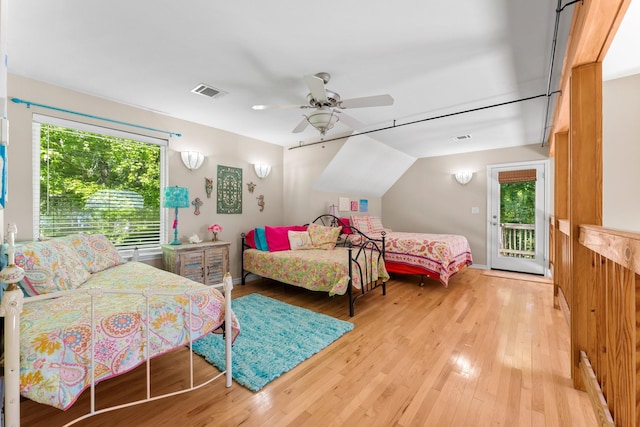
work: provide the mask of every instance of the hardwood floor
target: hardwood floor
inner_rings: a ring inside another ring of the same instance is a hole
[[[270,281],[256,281],[234,288],[234,297],[256,292],[352,322],[356,327],[328,347],[255,393],[237,384],[227,390],[222,379],[194,392],[97,416],[77,424],[89,426],[133,425],[212,426],[516,426],[597,426],[587,395],[572,388],[570,377],[569,332],[561,311],[553,309],[552,288],[549,284],[485,275],[479,270],[467,269],[451,279],[448,289],[432,279],[420,288],[417,276],[398,276],[389,282],[386,297],[377,292],[357,301],[355,317],[349,319],[346,299],[286,286]],[[27,401],[22,404],[22,426],[61,425],[88,407],[88,397],[83,395],[71,409],[65,412]],[[140,397],[144,389],[144,371],[138,370],[100,384],[97,402]],[[161,373],[154,385],[160,389],[174,389],[187,380],[179,369],[188,363],[188,351],[181,349],[153,360],[152,369]],[[196,356],[198,372],[205,374],[216,370]]]

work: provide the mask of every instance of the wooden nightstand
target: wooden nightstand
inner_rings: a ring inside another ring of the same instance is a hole
[[[174,245],[166,244],[161,245],[163,253],[163,268],[168,271],[175,273],[201,283],[208,285],[213,285],[221,282],[225,273],[229,271],[229,254],[230,242],[218,241],[214,242],[206,242],[191,244]]]

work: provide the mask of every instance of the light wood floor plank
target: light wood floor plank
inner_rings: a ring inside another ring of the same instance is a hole
[[[444,426],[596,426],[587,395],[572,388],[570,379],[569,330],[561,312],[553,308],[553,288],[547,284],[510,275],[487,275],[478,270],[467,269],[452,278],[448,288],[430,279],[420,288],[415,276],[395,276],[388,284],[387,297],[378,293],[366,296],[356,303],[356,317],[349,318],[345,299],[285,286],[274,281],[260,280],[233,289],[235,297],[255,292],[352,322],[356,327],[325,349],[275,380],[257,394],[236,384],[228,390],[221,380],[192,393],[102,415],[79,424],[86,426],[137,425],[224,426]],[[88,397],[83,395],[72,409],[64,412],[28,401],[22,403],[23,425],[36,426],[60,425],[88,407]],[[187,364],[185,348],[153,360],[152,371],[160,374],[154,381],[154,390],[176,389],[189,379],[179,370]],[[144,384],[144,371],[136,370],[128,374],[99,384],[98,405],[141,395]],[[196,357],[198,377],[217,371],[208,364]]]

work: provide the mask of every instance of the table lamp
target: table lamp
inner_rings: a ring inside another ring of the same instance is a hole
[[[163,207],[175,209],[175,216],[173,224],[174,234],[174,240],[169,244],[174,245],[180,245],[181,243],[178,239],[178,208],[187,208],[190,206],[189,201],[189,193],[188,188],[184,187],[172,186],[174,187],[165,187],[164,192]]]

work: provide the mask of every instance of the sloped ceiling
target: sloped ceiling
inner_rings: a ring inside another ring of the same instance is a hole
[[[356,194],[372,197],[381,197],[404,173],[417,159],[375,140],[365,135],[354,138],[350,138],[343,146],[314,184],[312,189],[317,191],[334,192],[346,194]]]

